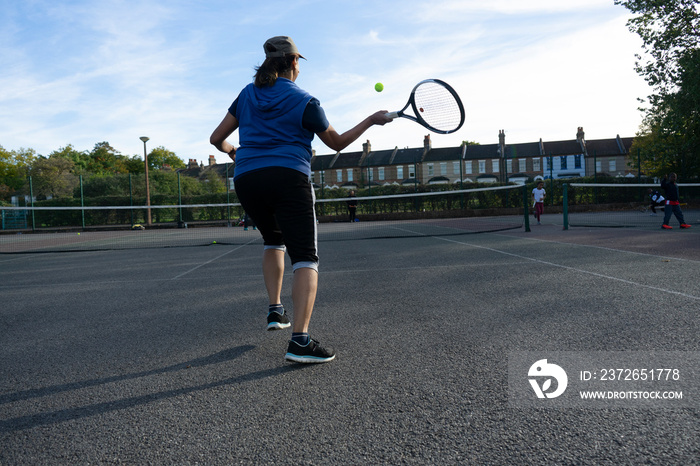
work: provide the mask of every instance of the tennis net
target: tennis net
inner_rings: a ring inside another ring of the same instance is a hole
[[[0,207],[2,226],[0,237],[0,253],[15,253],[195,246],[209,245],[263,243],[253,224],[245,224],[245,213],[239,203],[136,206],[68,206]],[[522,228],[526,217],[526,198],[523,186],[509,186],[377,196],[325,198],[316,200],[319,241],[332,241],[429,236],[461,235]],[[350,223],[348,201],[357,202],[356,221]]]
[[[664,197],[664,192],[658,184],[614,184],[592,183],[573,183],[565,185],[564,206],[564,225],[572,227],[633,228],[659,229],[665,213],[663,205],[654,205],[650,194],[657,190]],[[700,223],[700,183],[678,183],[681,206],[687,223],[696,225]]]

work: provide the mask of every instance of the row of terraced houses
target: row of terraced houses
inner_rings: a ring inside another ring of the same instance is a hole
[[[423,146],[414,148],[373,150],[369,139],[362,145],[363,151],[319,155],[314,154],[312,161],[312,181],[316,187],[353,189],[367,186],[459,183],[479,182],[484,183],[506,182],[523,183],[535,180],[553,178],[567,178],[600,175],[617,177],[636,176],[637,172],[628,162],[633,138],[616,137],[608,139],[586,140],[583,128],[579,127],[575,139],[559,141],[506,144],[505,131],[500,130],[497,144],[467,144],[457,147],[433,148],[429,134],[424,137]],[[184,174],[199,177],[205,170],[214,169],[226,178],[226,164],[216,164],[213,156],[209,156],[209,167],[199,166],[193,158]]]

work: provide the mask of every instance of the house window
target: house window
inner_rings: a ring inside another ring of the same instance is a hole
[[[615,172],[616,170],[616,161],[615,159],[611,159],[609,162],[609,170],[611,174]]]
[[[228,189],[230,190],[234,190],[234,179],[233,177],[229,177],[228,180]]]
[[[518,160],[519,170],[522,174],[523,173],[527,171],[526,166],[526,159],[520,159]]]
[[[428,172],[428,176],[434,176],[434,164],[432,163],[428,163],[427,166]]]
[[[402,180],[403,178],[403,166],[397,166],[397,178],[398,180]]]
[[[478,161],[479,167],[479,173],[486,173],[486,161],[484,160],[480,160]]]
[[[409,165],[408,168],[408,177],[411,178],[415,178],[416,176],[416,171],[415,173],[416,167],[415,165]]]
[[[447,174],[447,163],[445,162],[441,162],[440,165],[440,175],[444,175],[443,176]]]
[[[380,167],[379,166],[378,171],[379,180],[384,180],[385,178],[385,171],[384,167]]]
[[[457,175],[460,174],[460,162],[453,162],[453,174]]]
[[[538,156],[537,158],[533,158],[533,170],[534,172],[538,172],[541,171],[541,160]]]
[[[602,170],[602,162],[600,161],[596,161],[596,167],[595,169],[596,173],[600,173]]]
[[[512,167],[512,159],[507,159],[506,162],[506,169],[508,173],[512,173],[513,172]]]
[[[567,160],[567,156],[561,156],[560,159],[560,167],[563,171],[564,170],[568,168]]]
[[[499,160],[497,159],[492,159],[492,173],[497,173],[500,171],[499,166]]]
[[[369,167],[368,166],[367,172],[368,170],[368,181],[372,181],[374,179],[373,172],[373,168]]]
[[[348,182],[352,182],[353,180],[353,169],[347,169],[347,180]]]
[[[574,158],[575,168],[577,169],[581,169],[582,167],[582,155],[575,155]]]
[[[339,183],[343,181],[343,175],[342,170],[337,170],[336,173],[336,179]]]
[[[548,171],[553,169],[552,163],[553,165],[553,157],[549,156],[551,157],[546,157],[546,168]]]
[[[465,164],[465,174],[472,174],[473,172],[473,168],[472,161],[466,161]]]

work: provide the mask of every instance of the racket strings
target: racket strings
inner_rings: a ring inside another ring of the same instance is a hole
[[[446,88],[439,83],[431,82],[427,82],[417,87],[414,94],[414,100],[419,118],[421,118],[430,126],[441,131],[449,131],[457,129],[462,123],[462,112],[455,96]]]

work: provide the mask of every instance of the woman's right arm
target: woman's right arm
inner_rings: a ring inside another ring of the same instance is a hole
[[[238,120],[230,113],[228,113],[210,136],[210,143],[216,147],[220,151],[228,154],[231,159],[235,161],[235,148],[226,139],[238,128],[239,124]]]
[[[383,110],[372,114],[353,128],[340,135],[331,125],[323,132],[317,134],[321,141],[330,148],[338,152],[344,149],[356,140],[367,130],[374,125],[383,125],[394,120],[386,116],[387,111]]]

